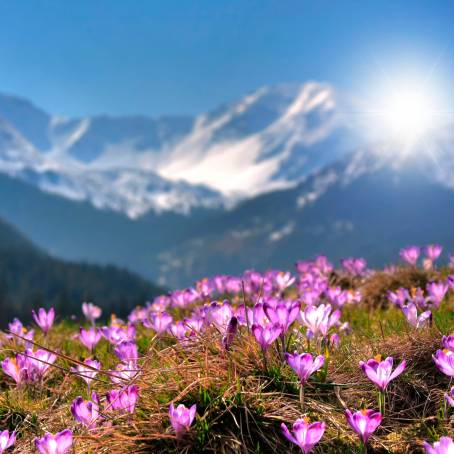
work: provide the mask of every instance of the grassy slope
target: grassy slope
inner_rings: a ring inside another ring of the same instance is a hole
[[[280,422],[289,424],[302,415],[295,374],[280,360],[279,354],[273,350],[268,360],[268,371],[264,369],[263,360],[256,342],[244,327],[235,340],[232,350],[227,354],[222,352],[218,333],[212,331],[205,334],[196,345],[185,349],[169,338],[157,338],[151,331],[139,329],[138,344],[142,355],[143,373],[137,381],[141,391],[136,413],[131,417],[117,417],[112,425],[90,433],[75,422],[70,413],[70,403],[78,395],[86,396],[86,385],[68,372],[72,362],[62,357],[41,388],[17,390],[5,376],[1,374],[0,427],[19,428],[20,435],[15,452],[26,453],[33,452],[32,439],[46,430],[54,432],[70,427],[76,431],[75,453],[168,452],[249,452],[253,453],[299,452],[281,435]],[[440,346],[441,336],[454,328],[454,300],[450,298],[435,315],[432,327],[416,330],[411,329],[396,309],[377,307],[388,288],[419,283],[428,278],[424,273],[399,272],[391,278],[381,273],[361,284],[366,298],[361,306],[345,310],[342,320],[352,323],[352,335],[343,338],[342,344],[330,357],[327,382],[321,382],[317,376],[306,386],[305,398],[306,412],[312,420],[327,422],[327,430],[315,453],[356,453],[357,439],[345,421],[344,407],[359,409],[363,406],[377,409],[375,389],[359,369],[358,361],[368,359],[377,354],[394,357],[396,362],[406,358],[408,365],[406,371],[390,385],[387,397],[387,412],[379,429],[372,438],[370,452],[383,453],[420,452],[421,441],[436,439],[443,434],[454,435],[454,418],[442,419],[438,413],[450,381],[434,365],[431,356]],[[170,401],[188,404],[197,403],[198,418],[185,440],[177,441],[169,428],[167,412]],[[88,353],[72,336],[76,332],[77,326],[62,323],[53,330],[47,340],[48,346],[74,359],[85,359]],[[107,370],[118,362],[105,340],[96,348],[96,356]],[[107,375],[100,374],[92,386],[101,396],[111,387]],[[5,345],[1,357],[9,355],[14,345]],[[306,350],[308,346],[294,344],[291,349]]]

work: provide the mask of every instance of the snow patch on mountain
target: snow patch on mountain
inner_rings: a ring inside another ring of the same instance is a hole
[[[238,114],[243,113],[259,102],[272,89],[265,87],[248,96],[241,102],[232,106],[220,116],[212,118],[203,116],[197,121],[193,132],[175,147],[158,169],[161,175],[169,179],[182,179],[191,183],[205,184],[229,196],[245,195],[252,196],[262,192],[291,186],[297,183],[294,178],[274,178],[284,162],[290,158],[292,150],[298,146],[309,148],[315,143],[323,140],[341,125],[341,117],[335,113],[336,104],[334,90],[326,85],[315,83],[308,83],[294,89],[294,95],[289,99],[282,112],[265,128],[244,137],[229,137],[224,140],[213,140],[220,129],[226,127]],[[300,170],[300,177],[305,176],[304,165]],[[315,118],[318,113],[320,121]]]

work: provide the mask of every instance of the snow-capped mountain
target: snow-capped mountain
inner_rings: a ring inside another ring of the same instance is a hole
[[[122,117],[99,116],[90,118],[68,119],[51,116],[25,100],[9,96],[0,96],[0,171],[34,184],[43,190],[76,200],[89,200],[95,207],[120,211],[135,219],[151,210],[159,212],[168,210],[187,213],[195,207],[211,208],[229,205],[241,199],[276,189],[294,186],[306,176],[350,151],[358,144],[357,136],[339,108],[341,101],[330,85],[312,83],[263,87],[240,100],[195,118],[181,117],[148,118],[144,116]]]

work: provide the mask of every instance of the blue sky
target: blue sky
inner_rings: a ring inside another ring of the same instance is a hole
[[[454,74],[454,1],[437,1],[248,0],[161,0],[102,0],[22,0],[0,0],[0,91],[25,96],[52,113],[73,116],[102,113],[119,115],[137,113],[152,114],[199,113],[236,98],[262,85],[311,79],[327,81],[342,89],[362,96],[372,92],[384,81],[409,78],[426,79],[430,73],[430,83],[447,91]]]

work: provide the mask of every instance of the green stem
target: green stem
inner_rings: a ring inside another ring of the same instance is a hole
[[[267,352],[266,350],[262,350],[264,363],[264,369],[266,374],[268,373],[268,369],[267,356]]]
[[[380,413],[384,416],[385,412],[385,405],[386,401],[385,396],[385,391],[383,391],[379,390],[378,395],[378,405]]]
[[[282,350],[281,357],[282,361],[284,361],[286,348],[285,339],[285,333],[282,333],[280,337],[281,338]]]
[[[301,408],[303,413],[305,412],[305,398],[304,387],[301,383],[300,388],[300,396],[299,394]]]
[[[367,454],[367,448],[366,444],[362,441],[360,443],[360,454]]]

